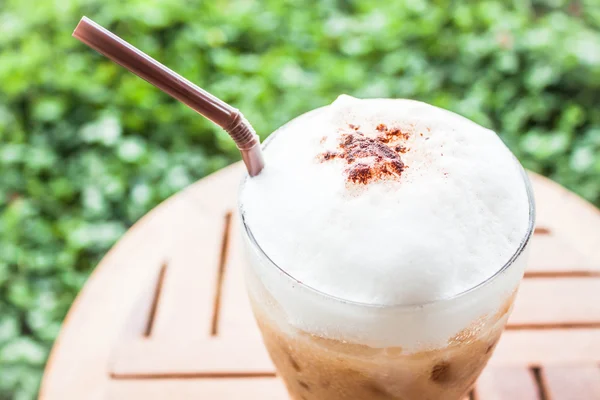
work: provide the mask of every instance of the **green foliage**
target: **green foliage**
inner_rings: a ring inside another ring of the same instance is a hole
[[[497,131],[528,168],[547,175],[599,205],[600,201],[600,10],[595,1],[541,0],[468,2],[412,0],[382,2],[367,0],[292,0],[187,2],[174,0],[2,0],[0,12],[0,398],[33,399],[50,345],[72,300],[99,259],[132,223],[162,200],[197,179],[237,159],[235,147],[225,134],[198,115],[73,39],[70,34],[82,14],[86,14],[203,87],[241,109],[263,137],[294,116],[332,101],[341,92],[360,97],[410,97],[453,110]]]

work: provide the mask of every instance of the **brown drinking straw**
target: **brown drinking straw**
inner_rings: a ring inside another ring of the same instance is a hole
[[[250,176],[257,176],[264,166],[259,137],[240,111],[207,92],[112,33],[88,18],[83,17],[73,32],[73,36],[89,46],[191,108],[221,127],[232,137],[240,151]]]

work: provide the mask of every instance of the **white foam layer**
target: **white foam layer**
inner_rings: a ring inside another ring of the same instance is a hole
[[[525,186],[518,163],[495,133],[453,113],[417,101],[380,99],[362,100],[342,96],[329,107],[301,116],[278,131],[265,150],[265,167],[259,176],[247,180],[241,194],[242,211],[255,239],[272,261],[297,280],[317,290],[348,301],[384,305],[413,304],[429,302],[458,294],[486,280],[501,268],[513,255],[526,234],[529,217],[529,205]],[[400,172],[377,174],[386,157],[378,161],[375,153],[344,156],[340,144],[357,129],[367,138],[382,137],[382,123],[387,131],[398,129],[403,133],[385,144],[401,158],[405,168]],[[325,321],[309,311],[315,304],[302,305],[302,298],[280,291],[273,285],[282,285],[273,281],[264,283],[280,294],[278,300],[294,308],[293,322],[302,329],[326,334],[324,327],[343,333],[347,320]],[[368,168],[376,176],[366,180],[351,180],[351,172],[358,162]],[[519,273],[508,286],[500,291],[506,296],[521,277]],[[487,306],[496,307],[502,301],[495,297]],[[355,326],[347,328],[366,341],[366,336],[358,334]],[[321,317],[330,319],[340,312],[333,311]],[[322,155],[329,152],[338,155],[327,160]],[[268,279],[271,273],[265,269],[263,279]]]

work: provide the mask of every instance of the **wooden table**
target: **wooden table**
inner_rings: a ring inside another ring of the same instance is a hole
[[[264,349],[246,298],[242,272],[244,261],[236,209],[237,192],[243,166],[236,164],[204,179],[163,203],[138,222],[106,256],[95,270],[70,310],[47,364],[40,395],[43,400],[131,399],[286,399],[287,395]],[[538,209],[538,227],[534,236],[530,264],[508,327],[489,365],[477,383],[470,399],[481,400],[575,400],[600,399],[600,213],[591,205],[545,178],[532,174]]]

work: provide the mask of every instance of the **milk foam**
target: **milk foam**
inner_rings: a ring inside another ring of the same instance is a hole
[[[417,101],[382,99],[360,100],[341,95],[332,105],[301,116],[279,130],[265,148],[265,167],[259,176],[246,180],[241,195],[242,213],[256,241],[271,260],[296,280],[323,293],[349,301],[379,305],[399,305],[422,304],[457,295],[490,278],[513,256],[526,235],[530,213],[527,191],[518,162],[495,133],[453,113]],[[329,336],[352,334],[355,340],[376,345],[391,345],[395,339],[384,334],[374,343],[372,332],[359,325],[364,323],[390,330],[385,321],[373,321],[373,314],[358,318],[353,326],[343,329],[348,320],[333,320],[342,310],[318,314],[308,300],[277,288],[282,285],[272,280],[264,284],[279,293],[293,323],[303,329]],[[379,162],[376,153],[344,155],[341,147],[350,135],[377,139],[385,131],[402,132],[385,144],[395,151],[402,163],[402,169],[373,176],[368,181],[351,179],[352,168],[359,164],[373,172]],[[488,302],[489,309],[471,306],[472,315],[461,314],[465,319],[442,321],[444,328],[429,341],[446,340],[479,312],[489,312],[501,304],[500,296],[508,296],[522,275],[522,268]],[[420,332],[414,332],[414,341],[429,340]],[[266,269],[258,273],[267,281],[273,272]]]

